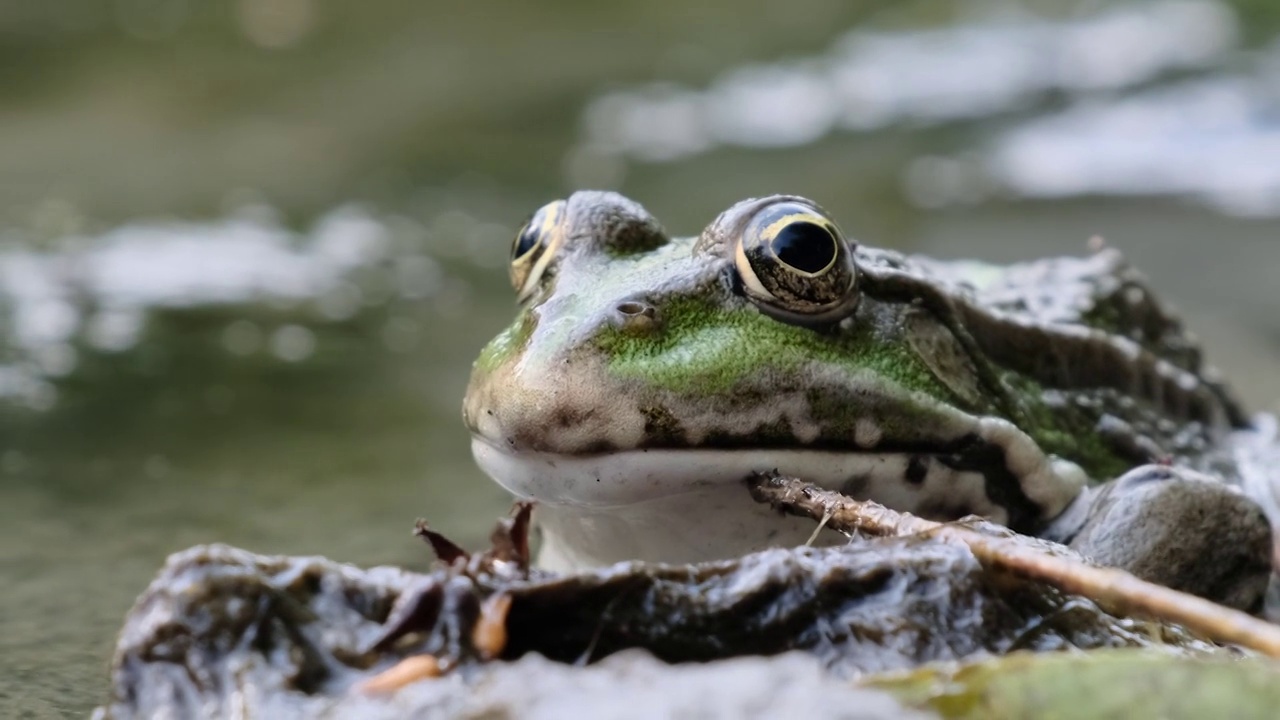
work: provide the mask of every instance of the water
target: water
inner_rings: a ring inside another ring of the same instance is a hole
[[[504,271],[510,237],[531,209],[578,186],[614,187],[640,200],[674,232],[692,233],[740,197],[787,190],[821,201],[857,239],[936,254],[1006,260],[1080,251],[1095,233],[1124,250],[1177,305],[1254,409],[1276,408],[1280,392],[1280,174],[1280,48],[1266,3],[1004,4],[753,2],[710,14],[677,2],[598,5],[493,2],[445,12],[406,0],[363,6],[292,0],[208,4],[66,2],[0,5],[0,463],[0,706],[36,717],[80,716],[103,695],[108,654],[122,616],[168,553],[199,542],[223,541],[263,552],[316,553],[353,562],[426,566],[428,553],[408,533],[418,515],[467,544],[478,545],[507,499],[471,465],[459,410],[470,361],[514,310]]]

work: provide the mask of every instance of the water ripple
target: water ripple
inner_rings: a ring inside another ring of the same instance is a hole
[[[297,233],[282,226],[268,209],[259,208],[210,223],[168,222],[134,222],[94,237],[75,236],[62,239],[55,250],[32,250],[17,242],[0,248],[0,400],[16,401],[35,409],[48,409],[56,398],[55,379],[70,374],[77,365],[77,345],[81,340],[95,350],[113,352],[129,349],[138,342],[149,312],[166,308],[261,305],[284,308],[307,302],[322,320],[342,320],[352,317],[364,306],[397,297],[420,299],[440,296],[455,284],[430,255],[393,249],[392,230],[359,206],[344,206],[321,216],[308,233]],[[310,356],[318,343],[313,330],[291,322],[268,333],[248,319],[232,320],[222,333],[223,346],[230,354],[244,356],[266,349],[281,361],[298,362]],[[353,279],[361,270],[378,266],[387,274],[385,292],[367,289]],[[392,344],[404,345],[404,328],[392,333]]]
[[[1039,19],[1012,8],[949,28],[895,31],[852,30],[821,56],[734,68],[702,91],[665,82],[607,93],[590,102],[583,113],[584,146],[599,154],[621,156],[646,161],[671,161],[702,153],[719,146],[778,147],[808,144],[836,130],[868,131],[903,123],[936,123],[984,117],[1021,108],[1051,92],[1082,93],[1131,87],[1172,71],[1207,67],[1219,61],[1237,43],[1237,21],[1231,9],[1220,2],[1168,0],[1109,8],[1093,16],[1064,20]]]

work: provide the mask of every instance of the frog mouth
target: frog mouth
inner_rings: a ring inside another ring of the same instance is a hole
[[[754,472],[773,470],[802,478],[828,488],[928,518],[951,519],[974,513],[1006,525],[1038,522],[1044,509],[1032,505],[1030,510],[1001,502],[998,493],[992,493],[992,479],[980,471],[955,468],[926,453],[849,451],[813,449],[745,448],[649,448],[574,455],[533,451],[511,452],[476,434],[472,443],[473,456],[483,471],[514,495],[549,505],[575,507],[600,511],[625,508],[696,492],[705,499],[709,490],[722,489],[725,498],[748,495],[741,483]]]

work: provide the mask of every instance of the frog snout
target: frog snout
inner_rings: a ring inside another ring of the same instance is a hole
[[[519,378],[523,381],[494,384],[484,383],[471,389],[464,402],[463,417],[473,435],[508,453],[539,452],[577,455],[605,453],[640,446],[644,441],[647,418],[641,408],[644,404],[614,384],[599,381],[590,372],[553,372],[549,370],[532,378]]]

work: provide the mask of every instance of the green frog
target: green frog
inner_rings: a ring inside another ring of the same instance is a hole
[[[586,568],[631,559],[685,563],[730,557],[768,547],[804,544],[814,526],[752,502],[741,481],[754,471],[775,470],[938,521],[978,514],[1016,531],[1062,542],[1103,563],[1243,609],[1258,609],[1270,574],[1271,526],[1258,499],[1269,499],[1268,459],[1277,459],[1274,420],[1246,415],[1220,378],[1203,362],[1197,341],[1114,249],[1009,266],[911,256],[854,243],[818,204],[796,195],[749,199],[730,207],[696,237],[672,238],[642,206],[615,193],[582,191],[538,209],[514,240],[509,273],[520,304],[517,318],[476,359],[463,408],[479,467],[516,496],[536,500],[543,541],[539,564],[554,569]]]

